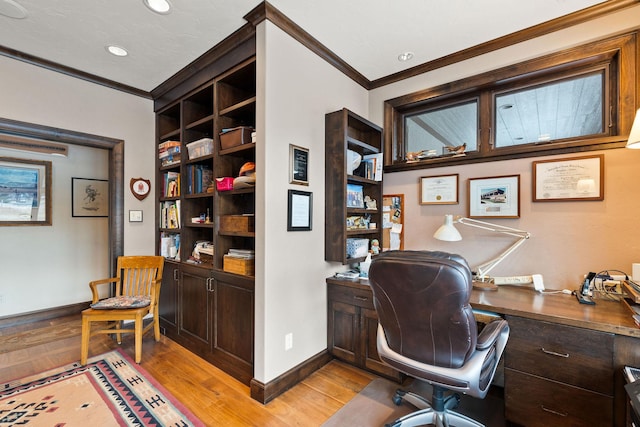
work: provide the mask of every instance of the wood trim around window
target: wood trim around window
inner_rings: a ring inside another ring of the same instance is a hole
[[[393,172],[489,161],[606,149],[624,147],[629,132],[634,118],[639,96],[637,83],[638,31],[594,42],[463,79],[394,98],[384,102],[384,138],[385,172]],[[435,159],[410,163],[399,162],[403,149],[401,125],[402,117],[406,112],[447,100],[476,97],[480,99],[480,127],[479,146],[487,147],[490,141],[490,135],[492,108],[491,92],[516,82],[524,85],[537,79],[542,75],[552,76],[583,69],[591,64],[605,64],[612,63],[611,104],[615,110],[611,116],[611,126],[613,130],[610,135],[565,143],[553,143],[537,146],[524,146],[513,149],[475,153],[466,157]]]

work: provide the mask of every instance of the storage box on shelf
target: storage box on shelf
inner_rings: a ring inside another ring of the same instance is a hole
[[[189,155],[189,159],[195,159],[199,157],[207,156],[213,154],[213,138],[201,138],[201,139],[187,144],[187,147]]]
[[[255,270],[255,263],[254,259],[248,259],[236,258],[229,255],[224,255],[224,271],[242,275],[254,276]]]
[[[241,126],[231,129],[224,129],[220,134],[220,142],[222,150],[231,148],[252,142],[251,133],[252,135],[253,130],[251,127]]]
[[[251,213],[250,215],[222,215],[220,218],[220,223],[219,228],[221,232],[254,232],[254,217]]]

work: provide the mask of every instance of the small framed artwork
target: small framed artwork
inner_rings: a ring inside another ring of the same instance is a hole
[[[532,165],[533,197],[533,202],[558,201],[600,201],[604,199],[604,154],[551,160],[533,161]]]
[[[72,217],[108,217],[109,213],[109,184],[108,180],[91,179],[74,177],[72,180]]]
[[[519,218],[520,214],[520,175],[514,175],[512,176],[501,176],[469,179],[468,183],[469,203],[469,218]]]
[[[310,231],[312,228],[312,193],[310,192],[294,190],[288,190],[288,208],[287,231]]]
[[[420,205],[447,204],[458,204],[459,189],[458,184],[458,174],[453,174],[449,175],[445,175],[422,177],[420,179]]]
[[[129,210],[129,222],[143,222],[143,211],[141,210]]]
[[[365,208],[363,190],[363,186],[355,184],[347,184],[347,208]]]
[[[52,225],[51,206],[52,200],[51,191],[52,163],[48,161],[42,161],[4,157],[0,157],[0,226],[35,225],[41,225],[48,226]]]
[[[289,145],[290,159],[290,183],[301,185],[309,185],[308,176],[309,149],[291,144]]]

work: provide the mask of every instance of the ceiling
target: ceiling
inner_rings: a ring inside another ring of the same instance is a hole
[[[247,23],[243,17],[262,1],[258,0],[169,0],[172,6],[170,13],[162,15],[148,10],[141,0],[0,0],[0,47],[23,53],[144,91],[149,92],[232,33]],[[370,81],[378,79],[603,2],[596,0],[401,0],[392,2],[388,0],[270,0],[269,3]],[[111,44],[121,46],[130,53],[125,57],[117,57],[107,53],[105,46]],[[409,50],[414,56],[409,62],[399,62],[398,55]],[[26,12],[26,17],[18,19],[9,17],[21,10]]]

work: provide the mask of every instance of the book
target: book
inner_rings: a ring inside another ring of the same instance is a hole
[[[377,181],[382,181],[383,163],[383,153],[376,153],[363,156],[363,163],[368,164],[366,173],[365,178],[371,179]]]

